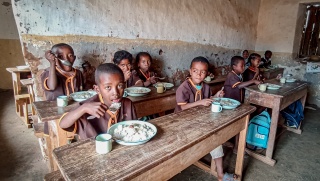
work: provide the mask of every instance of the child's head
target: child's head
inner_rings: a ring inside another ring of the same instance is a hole
[[[249,53],[248,50],[243,50],[242,55],[242,56],[245,60],[249,57]]]
[[[106,63],[98,66],[95,72],[95,80],[96,84],[94,87],[97,92],[97,93],[101,94],[105,104],[109,106],[114,102],[120,102],[122,98],[124,92],[125,86],[124,79],[124,75],[122,71],[118,66],[111,63]]]
[[[251,66],[254,67],[258,67],[260,64],[261,60],[261,56],[260,55],[256,53],[252,53],[252,55],[251,53],[248,59],[248,61],[249,61]]]
[[[235,73],[240,74],[244,72],[244,68],[245,62],[243,57],[239,56],[235,56],[231,58],[231,65],[232,69]]]
[[[142,71],[148,71],[151,65],[152,59],[149,53],[145,52],[142,52],[138,53],[136,57],[137,65]]]
[[[70,45],[63,43],[58,43],[60,44],[56,44],[51,48],[51,52],[58,58],[62,60],[63,60],[67,61],[71,63],[71,66],[66,65],[59,61],[58,62],[58,63],[63,70],[66,71],[70,71],[72,70],[72,66],[76,58],[76,55],[75,57],[73,49]]]
[[[206,58],[202,57],[197,57],[193,59],[191,63],[189,73],[190,71],[190,77],[193,83],[196,84],[200,84],[204,80],[207,75],[209,66],[209,62]]]
[[[133,59],[132,54],[131,54],[128,52],[124,50],[119,50],[121,51],[117,51],[114,55],[113,61],[114,63],[115,64],[120,67],[120,68],[124,73],[131,70],[132,62]]]
[[[268,49],[265,53],[265,57],[268,61],[272,56],[272,52],[269,50]]]

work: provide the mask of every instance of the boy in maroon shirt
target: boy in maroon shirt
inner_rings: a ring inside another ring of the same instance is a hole
[[[76,57],[72,48],[69,44],[61,43],[53,46],[51,50],[46,51],[45,55],[46,59],[50,62],[50,67],[46,69],[41,75],[42,87],[45,94],[46,100],[56,100],[57,96],[65,95],[69,96],[72,93],[80,91],[83,89],[84,82],[83,77],[81,71],[73,68],[72,66],[76,58]]]
[[[210,106],[212,103],[212,98],[211,100],[212,93],[209,86],[203,82],[208,73],[209,63],[207,59],[203,57],[197,57],[192,60],[190,67],[190,77],[181,84],[178,88],[176,92],[176,97],[177,105],[175,109],[176,113],[187,109],[201,105],[206,106]],[[223,173],[223,157],[224,155],[222,146],[221,145],[216,148],[210,152],[212,158],[212,162],[215,162],[216,166],[216,170],[218,174],[218,181],[225,180],[234,180],[235,175],[227,173]],[[215,97],[222,97],[224,93],[220,91],[216,93]]]
[[[118,122],[126,120],[132,120],[137,119],[135,110],[133,105],[130,99],[124,98],[122,97],[124,92],[125,86],[124,76],[122,70],[116,65],[110,63],[100,64],[95,73],[95,78],[96,84],[94,87],[98,94],[91,98],[87,100],[80,103],[80,106],[70,112],[63,115],[60,119],[59,125],[63,129],[67,131],[76,133],[79,135],[80,139],[84,139],[97,136],[97,135],[102,133],[106,133],[110,126]]]

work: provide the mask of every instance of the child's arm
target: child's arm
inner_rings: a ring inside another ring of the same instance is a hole
[[[244,82],[241,83],[236,86],[240,89],[251,85],[252,84],[256,84],[257,85],[263,83],[261,81],[254,79]]]
[[[156,78],[153,76],[151,77],[147,80],[144,82],[143,83],[144,86],[147,87],[152,84],[156,83]]]
[[[55,68],[56,64],[56,58],[54,54],[49,50],[47,51],[46,51],[45,55],[46,59],[50,62],[49,74],[47,82],[47,85],[50,90],[55,90],[57,86],[57,77]]]
[[[82,116],[86,113],[87,113],[98,118],[99,118],[104,115],[107,109],[107,106],[104,104],[100,102],[88,102],[90,103],[85,103],[74,110],[65,115],[61,120],[59,126],[64,129],[66,129],[70,127]]]
[[[211,105],[213,100],[211,99],[203,99],[192,103],[188,103],[183,105],[180,105],[181,109],[181,110],[185,110],[190,108],[195,107],[200,105],[207,106]]]

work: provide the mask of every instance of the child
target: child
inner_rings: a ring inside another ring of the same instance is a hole
[[[225,82],[224,85],[225,96],[223,97],[234,99],[242,103],[244,102],[244,92],[243,88],[252,84],[258,84],[262,83],[259,80],[253,79],[243,82],[242,74],[244,71],[244,66],[245,62],[243,57],[239,56],[236,56],[232,57],[231,62],[232,72],[229,73]],[[236,135],[235,142],[235,144],[233,152],[236,153],[238,146],[239,135]]]
[[[125,88],[133,86],[143,86],[143,82],[142,81],[138,76],[135,70],[131,72],[132,61],[133,59],[132,55],[128,52],[124,50],[120,50],[122,51],[118,51],[114,54],[114,58],[113,60],[114,64],[115,64],[120,67],[120,68],[123,72],[125,80],[125,84],[126,86]]]
[[[209,86],[203,82],[208,72],[209,63],[207,59],[203,57],[197,57],[192,60],[190,67],[190,77],[181,84],[178,88],[176,92],[176,97],[177,105],[175,111],[176,113],[180,111],[188,109],[200,105],[207,106],[211,105],[212,101],[211,97],[212,93]],[[217,168],[218,178],[220,180],[228,178],[228,179],[233,180],[233,175],[228,173],[224,174],[223,171],[223,159],[222,159],[224,155],[223,150],[221,145],[210,152],[212,159],[216,164]],[[223,91],[219,91],[215,96],[223,96]]]
[[[93,79],[95,79],[94,75],[95,71],[96,70],[94,66],[93,66],[87,61],[82,64],[83,72],[84,81],[85,89],[86,90],[92,89],[94,84],[95,84],[95,80]]]
[[[100,64],[95,73],[95,78],[96,84],[94,87],[98,94],[87,100],[80,102],[80,106],[70,112],[65,114],[60,118],[59,126],[67,131],[76,133],[79,135],[80,139],[84,139],[97,136],[97,135],[102,133],[106,133],[108,129],[111,125],[121,121],[128,120],[132,120],[136,119],[136,115],[134,107],[130,99],[124,98],[122,97],[124,92],[125,87],[124,76],[122,70],[117,66],[110,63]]]
[[[264,79],[262,75],[261,75],[258,67],[259,67],[261,61],[261,57],[260,55],[256,53],[253,53],[249,56],[248,61],[249,63],[250,61],[250,67],[249,67],[244,71],[243,76],[243,81],[248,81],[254,79],[258,80],[262,80]]]
[[[267,50],[265,53],[265,57],[261,59],[262,61],[260,66],[258,67],[261,68],[267,68],[271,65],[271,61],[272,53],[270,50]]]
[[[50,62],[50,67],[46,69],[41,75],[42,86],[45,93],[46,100],[56,100],[57,97],[61,95],[65,95],[69,96],[72,93],[83,90],[83,77],[81,71],[73,68],[72,66],[76,58],[76,57],[72,48],[69,44],[61,43],[53,46],[51,50],[46,51],[45,55],[46,59]]]
[[[238,56],[234,56],[231,60],[231,64],[232,72],[230,72],[227,76],[226,80],[224,84],[225,97],[229,98],[234,99],[242,103],[243,103],[244,99],[244,93],[243,88],[252,84],[260,84],[261,82],[255,79],[244,82],[243,81],[242,74],[244,71],[244,66],[245,62],[243,57]]]
[[[140,79],[143,81],[143,85],[146,87],[151,86],[149,85],[154,84],[157,82],[155,76],[157,75],[152,71],[150,71],[150,67],[151,65],[152,59],[149,53],[145,52],[139,52],[136,57],[137,64],[138,70],[137,68],[137,73]]]

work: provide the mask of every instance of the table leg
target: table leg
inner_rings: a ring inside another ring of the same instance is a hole
[[[246,142],[246,137],[248,126],[250,114],[245,117],[245,129],[244,129],[240,132],[238,148],[237,155],[236,164],[235,173],[238,177],[238,180],[240,180],[242,179],[242,175],[243,167],[244,157]]]
[[[276,135],[278,123],[279,118],[280,108],[281,99],[275,99],[273,104],[276,105],[272,108],[271,123],[270,130],[269,134],[268,143],[266,151],[266,157],[271,160],[272,160],[273,152],[274,150],[274,146]]]

